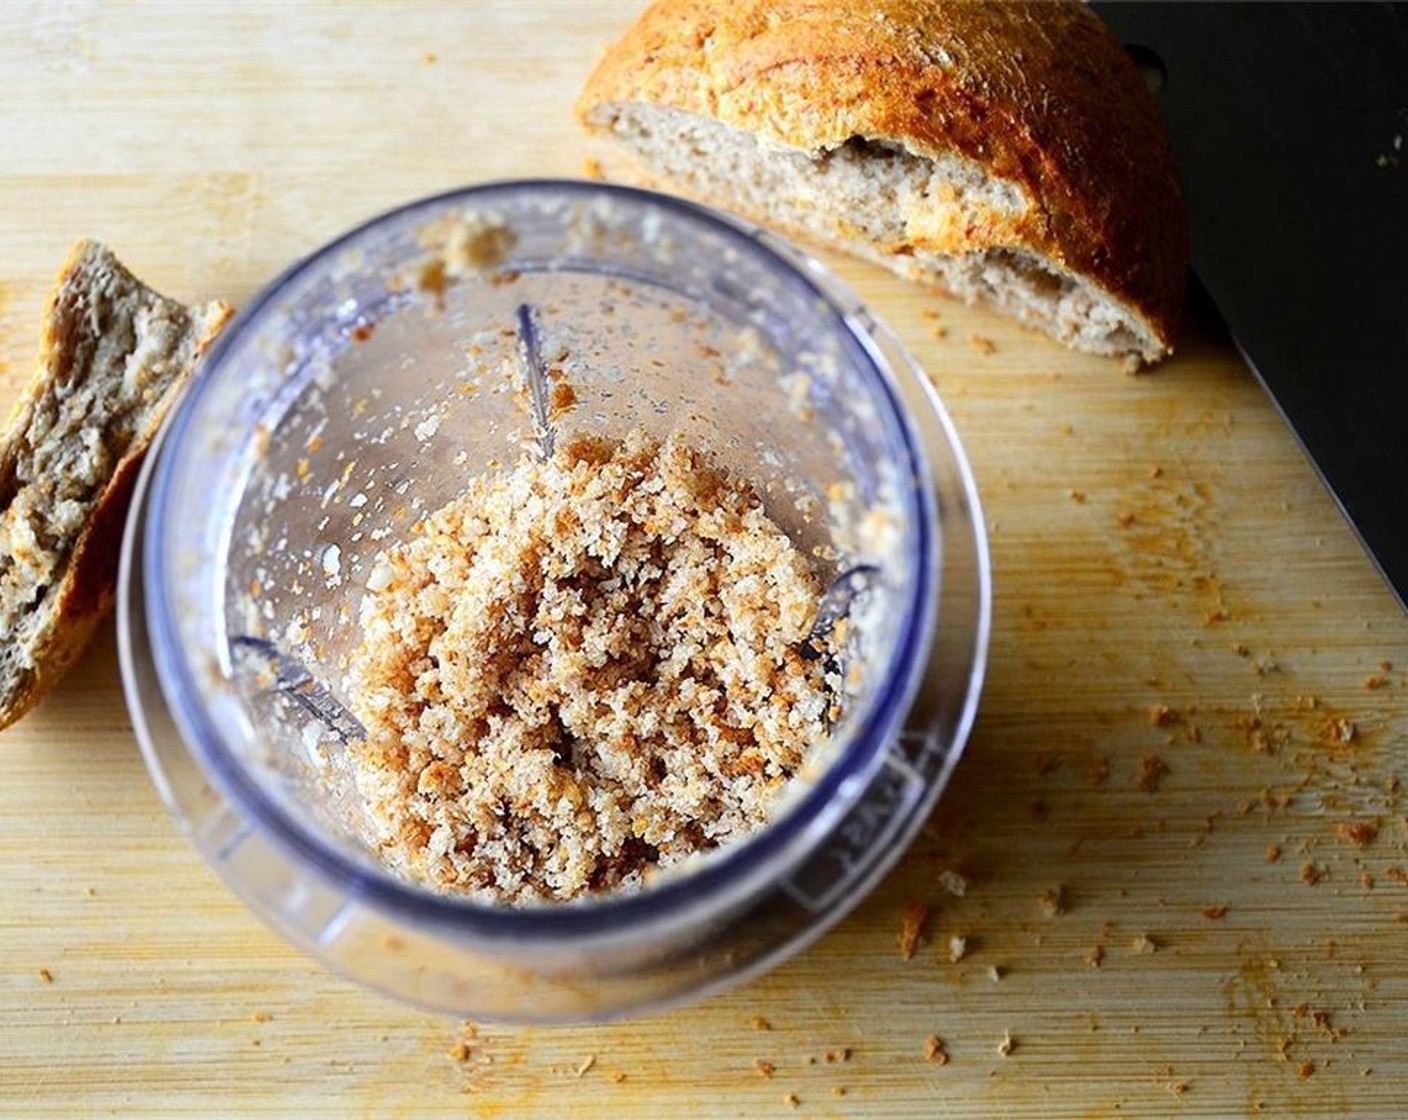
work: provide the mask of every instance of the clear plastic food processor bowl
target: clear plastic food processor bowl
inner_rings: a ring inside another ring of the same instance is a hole
[[[476,187],[416,203],[367,223],[295,266],[258,296],[218,342],[148,465],[124,548],[118,627],[127,700],[152,777],[180,825],[219,874],[272,927],[332,969],[403,999],[466,1016],[540,1021],[597,1019],[699,996],[760,973],[811,942],[858,903],[905,848],[945,786],[973,720],[985,661],[989,613],[987,547],[969,469],[945,413],[903,347],[818,263],[768,233],[669,197],[591,183],[517,182]],[[532,410],[499,383],[533,349],[567,369],[577,405],[556,423],[567,434],[680,433],[756,484],[770,516],[852,594],[831,603],[849,617],[848,669],[857,683],[831,741],[785,793],[767,827],[643,888],[562,904],[510,908],[437,892],[395,875],[378,858],[349,769],[341,661],[358,640],[357,611],[375,555],[495,463],[512,463],[534,436]]]

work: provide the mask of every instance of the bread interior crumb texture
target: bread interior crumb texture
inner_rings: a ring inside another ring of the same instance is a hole
[[[1071,346],[1096,353],[1157,359],[1166,349],[1137,315],[1090,281],[1034,252],[995,247],[953,255],[917,246],[907,218],[935,198],[948,200],[957,211],[1017,214],[1031,204],[1019,185],[990,176],[974,162],[957,156],[921,157],[892,142],[857,136],[834,148],[815,152],[790,147],[691,113],[635,102],[609,102],[592,112],[650,168],[701,196],[751,216],[856,252],[912,278],[937,283],[964,300],[991,305]]]
[[[35,391],[20,405],[11,424],[0,472],[0,678],[10,683],[32,670],[38,636],[52,625],[72,554],[121,462],[148,438],[169,404],[169,397],[189,373],[209,332],[228,312],[221,304],[189,309],[142,286],[104,246],[85,242],[77,251],[58,289],[46,328],[45,369]]]

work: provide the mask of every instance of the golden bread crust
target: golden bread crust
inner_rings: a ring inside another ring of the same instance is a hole
[[[816,153],[837,148],[853,137],[893,144],[923,158],[960,156],[1019,189],[1029,204],[1017,213],[932,199],[930,212],[910,216],[906,244],[880,247],[895,255],[918,248],[951,255],[991,247],[1034,252],[1087,279],[1138,314],[1167,351],[1180,315],[1188,261],[1186,215],[1169,144],[1142,76],[1106,27],[1081,2],[968,3],[945,0],[868,0],[860,4],[805,0],[664,0],[651,6],[607,53],[583,89],[577,112],[588,128],[609,128],[616,104],[638,102],[696,114],[790,147]]]

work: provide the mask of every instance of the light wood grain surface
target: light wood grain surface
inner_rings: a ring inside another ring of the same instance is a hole
[[[452,1056],[461,1025],[406,1009],[327,974],[274,937],[231,896],[178,835],[151,788],[128,725],[108,634],[58,693],[0,742],[0,1114],[15,1115],[847,1117],[1398,1116],[1408,1112],[1408,837],[1395,776],[1408,734],[1408,625],[1206,303],[1196,302],[1179,356],[1154,376],[1135,378],[859,264],[827,257],[917,353],[952,410],[978,474],[992,534],[997,596],[991,667],[980,723],[950,792],[919,842],[875,895],[816,947],[760,982],[690,1009],[599,1029],[479,1029],[463,1062]],[[74,237],[100,236],[165,292],[245,301],[273,273],[353,222],[418,195],[492,177],[579,174],[583,150],[569,107],[596,54],[633,14],[632,3],[449,3],[438,6],[111,5],[70,0],[0,7],[0,393],[10,399],[29,373],[46,285]],[[929,906],[928,940],[908,962],[896,950],[902,912],[911,901]],[[960,899],[938,880],[953,867],[970,883]],[[944,1039],[948,1064],[925,1061],[928,1035]],[[967,936],[966,957],[950,962],[950,936]]]

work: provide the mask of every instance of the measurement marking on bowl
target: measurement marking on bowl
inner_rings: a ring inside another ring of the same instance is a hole
[[[793,875],[779,884],[780,888],[798,904],[810,911],[819,913],[829,909],[890,851],[907,815],[922,796],[926,787],[925,779],[892,747],[868,791],[837,827],[828,841]]]

